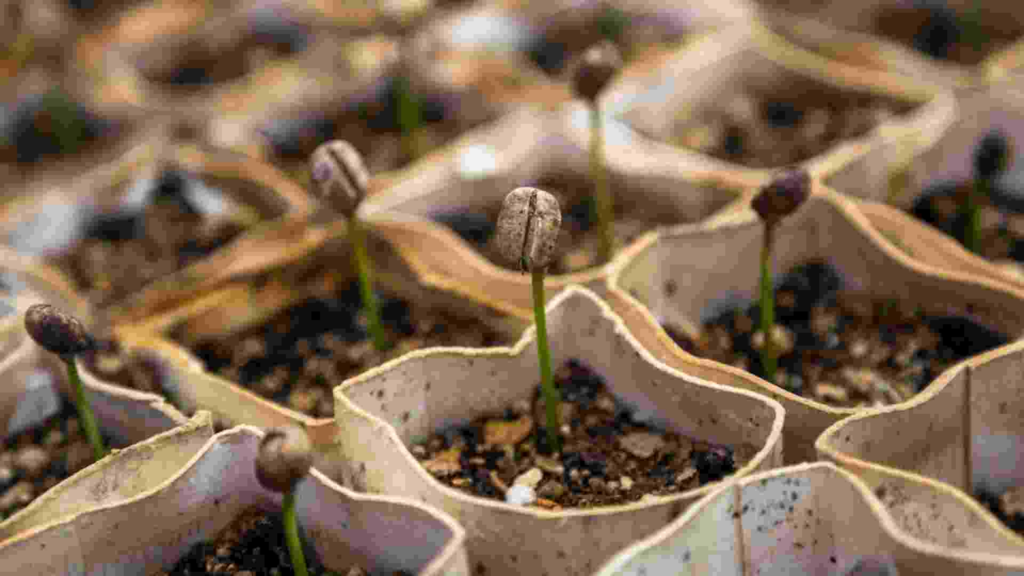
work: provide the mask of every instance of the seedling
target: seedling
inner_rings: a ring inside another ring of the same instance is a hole
[[[298,532],[295,510],[295,487],[308,473],[312,465],[313,457],[312,445],[305,431],[295,426],[288,426],[268,430],[260,444],[255,462],[255,474],[258,481],[265,489],[283,494],[282,507],[285,538],[295,576],[307,576],[308,572]]]
[[[614,43],[606,40],[591,47],[584,53],[580,62],[575,71],[572,84],[574,92],[587,102],[590,113],[591,134],[590,145],[590,165],[591,175],[594,185],[594,218],[597,224],[600,239],[598,261],[603,264],[611,259],[614,241],[612,228],[613,214],[613,199],[610,191],[604,154],[604,134],[602,117],[598,100],[601,93],[622,66],[622,59]]]
[[[536,188],[522,187],[514,190],[506,196],[496,224],[496,239],[498,248],[507,259],[518,264],[523,272],[530,271],[532,276],[532,295],[536,329],[537,348],[541,377],[541,390],[545,405],[548,447],[552,453],[560,452],[560,440],[558,432],[558,405],[560,401],[559,392],[553,385],[550,354],[546,326],[544,280],[546,267],[552,262],[561,223],[561,212],[556,198],[548,192]]]
[[[977,253],[979,249],[980,227],[980,204],[983,198],[991,196],[994,191],[994,180],[1007,169],[1011,153],[1011,147],[1005,135],[996,129],[985,135],[979,143],[974,153],[974,165],[975,181],[974,186],[968,189],[961,206],[961,211],[965,220],[963,243],[968,250]]]
[[[410,162],[421,156],[424,148],[423,117],[423,106],[418,96],[414,91],[410,80],[409,59],[412,48],[407,45],[403,45],[401,54],[402,62],[392,83],[396,118],[401,135],[401,145],[404,158]]]
[[[806,171],[798,168],[781,174],[764,187],[752,201],[752,208],[759,215],[765,226],[760,261],[761,272],[760,281],[760,329],[764,339],[764,343],[761,349],[761,360],[764,378],[774,384],[778,358],[773,341],[774,311],[774,296],[771,265],[771,254],[776,226],[785,217],[795,212],[808,197],[810,189],[810,178]]]
[[[79,320],[73,316],[59,310],[48,304],[36,304],[29,307],[25,314],[24,324],[29,335],[43,348],[59,356],[65,364],[69,380],[74,390],[74,402],[86,436],[92,448],[95,457],[98,461],[107,454],[93,413],[88,402],[75,362],[76,356],[92,348],[93,340]]]
[[[358,151],[346,141],[335,140],[320,145],[311,155],[311,177],[316,186],[319,198],[348,219],[350,236],[363,306],[367,318],[368,329],[376,349],[382,352],[391,348],[381,324],[379,304],[373,291],[372,278],[372,268],[367,249],[363,226],[356,213],[359,205],[365,197],[369,179],[369,174]]]

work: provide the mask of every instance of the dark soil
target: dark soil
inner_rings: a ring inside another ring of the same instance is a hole
[[[368,171],[373,174],[395,170],[406,166],[420,157],[440,148],[465,132],[480,125],[490,118],[465,118],[459,111],[450,107],[441,99],[422,94],[414,94],[420,113],[421,127],[406,144],[398,118],[399,99],[403,84],[394,79],[377,99],[350,106],[340,105],[334,108],[300,116],[283,117],[270,121],[262,131],[271,148],[273,161],[301,183],[308,184],[308,158],[320,143],[335,139],[343,139],[352,143],[362,155]]]
[[[824,153],[842,141],[863,136],[887,119],[906,113],[914,108],[914,104],[870,94],[832,87],[809,79],[792,78],[772,87],[752,87],[731,96],[719,106],[695,115],[688,109],[680,114],[672,131],[674,143],[731,162],[754,168],[780,167],[801,162]]]
[[[81,359],[85,367],[91,374],[105,382],[136,390],[164,396],[161,370],[158,359],[150,353],[136,350],[130,352],[124,349],[116,338],[96,338],[94,349],[82,354]]]
[[[103,119],[89,110],[70,94],[57,87],[46,92],[32,95],[12,104],[9,109],[0,108],[0,163],[13,165],[23,168],[33,167],[41,161],[62,155],[78,153],[102,140],[109,142],[123,129],[114,122]]]
[[[1010,488],[1000,495],[984,491],[980,491],[975,494],[976,499],[993,513],[1008,527],[1024,537],[1024,511],[1021,487]]]
[[[205,216],[189,202],[184,192],[189,176],[169,169],[163,173],[155,187],[152,201],[143,209],[129,212],[100,214],[93,219],[81,240],[60,256],[54,259],[56,264],[68,273],[81,292],[98,304],[105,304],[128,295],[155,279],[176,271],[205,256],[237,236],[243,230],[240,225],[229,220]]]
[[[598,260],[599,234],[593,215],[593,186],[587,178],[562,176],[555,178],[545,178],[528,185],[537,187],[555,195],[562,210],[562,221],[556,254],[561,256],[548,267],[548,274],[562,274],[579,271],[601,264]],[[448,226],[467,242],[474,246],[487,260],[501,267],[518,271],[518,264],[511,263],[500,253],[494,240],[495,224],[501,209],[500,201],[485,211],[467,211],[436,214],[434,220]],[[630,202],[624,193],[617,193],[615,181],[611,180],[611,191],[615,197],[613,231],[615,248],[619,249],[646,232],[660,226],[682,223],[670,214],[657,210],[646,210],[639,204]]]
[[[751,446],[730,447],[699,442],[668,431],[655,429],[640,421],[608,391],[603,378],[578,361],[572,359],[555,371],[554,380],[561,393],[560,415],[563,450],[552,456],[547,448],[544,408],[538,387],[533,399],[519,401],[501,414],[484,415],[465,426],[440,431],[424,443],[410,447],[422,465],[440,481],[472,495],[504,500],[511,486],[529,486],[537,498],[529,504],[549,509],[578,508],[623,504],[640,500],[646,495],[659,496],[685,491],[722,479],[746,463],[757,451]]]
[[[781,350],[775,384],[797,394],[835,406],[848,407],[870,407],[901,402],[921,391],[940,373],[959,361],[1007,343],[1006,337],[963,318],[925,315],[911,303],[889,300],[868,299],[865,295],[841,291],[841,281],[836,271],[825,263],[813,262],[790,270],[776,290],[776,347]],[[756,302],[745,309],[727,311],[704,324],[700,339],[693,340],[671,325],[664,328],[686,352],[747,370],[756,375],[763,376],[758,343],[764,340],[759,334],[760,308]]]
[[[419,307],[414,303],[379,294],[383,326],[393,347],[385,353],[377,352],[367,336],[357,284],[353,282],[329,299],[314,298],[285,310],[263,325],[236,335],[199,343],[192,349],[204,362],[207,369],[274,401],[314,417],[333,417],[332,389],[344,380],[410,351],[432,346],[454,346],[485,347],[504,344],[502,337],[481,322]]]
[[[160,576],[187,576],[213,574],[245,576],[287,576],[294,573],[284,534],[282,515],[278,512],[269,513],[257,508],[252,508],[242,513],[213,540],[196,544],[169,572],[162,572]],[[311,546],[304,543],[303,550],[310,576],[346,576],[368,574],[360,567],[354,567],[350,570],[342,573],[326,570],[316,559]]]
[[[979,195],[981,229],[979,237],[978,254],[990,260],[1011,259],[1024,262],[1024,222],[1020,215],[1024,210],[1024,201],[1016,199],[1013,191],[997,188],[993,195]],[[933,186],[924,192],[913,204],[911,212],[915,217],[939,229],[963,243],[965,235],[967,221],[960,208],[974,184],[949,182]]]
[[[889,5],[877,12],[874,24],[875,32],[892,39],[936,59],[944,60],[963,65],[977,65],[990,55],[1019,39],[1024,33],[1024,25],[1015,19],[980,6],[972,10],[956,13],[938,3],[933,6]]]
[[[37,497],[71,475],[94,462],[93,452],[80,427],[78,416],[73,404],[65,402],[60,413],[48,419],[41,425],[31,430],[20,433],[5,440],[0,455],[0,520],[4,520],[29,504]],[[106,445],[111,448],[110,438],[104,438]]]

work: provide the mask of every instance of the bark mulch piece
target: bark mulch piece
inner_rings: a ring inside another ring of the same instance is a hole
[[[776,291],[776,326],[773,338],[780,353],[775,384],[797,394],[839,407],[873,407],[901,402],[921,391],[940,373],[959,361],[1007,343],[1008,338],[965,318],[925,315],[911,303],[873,298],[863,294],[841,291],[841,280],[834,268],[822,262],[812,262],[795,268],[786,275]],[[670,336],[688,353],[741,368],[763,377],[759,350],[764,339],[759,330],[760,306],[755,303],[745,308],[725,311],[704,324],[701,337],[695,341],[671,326],[665,327]]]
[[[422,466],[440,481],[472,495],[552,509],[597,507],[640,501],[647,496],[664,496],[688,490],[722,479],[746,463],[757,452],[753,446],[728,447],[694,440],[669,431],[659,430],[642,421],[607,390],[603,378],[575,359],[557,369],[553,378],[563,397],[559,409],[563,450],[557,455],[547,450],[544,405],[538,388],[532,400],[524,399],[507,408],[504,413],[484,415],[468,424],[441,431],[425,442],[410,447]]]
[[[385,353],[377,352],[368,336],[357,284],[353,282],[330,297],[312,298],[280,313],[264,324],[238,334],[201,342],[191,348],[204,362],[207,369],[287,407],[314,417],[332,417],[334,412],[332,389],[344,380],[410,351],[432,346],[454,346],[485,347],[506,344],[501,336],[482,322],[433,309],[418,307],[413,303],[385,295],[378,295],[383,325],[393,347]]]

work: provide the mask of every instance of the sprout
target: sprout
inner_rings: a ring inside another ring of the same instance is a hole
[[[764,187],[752,201],[752,207],[765,224],[760,263],[761,267],[760,288],[760,329],[764,337],[764,344],[761,350],[761,358],[764,378],[774,384],[777,365],[777,358],[772,337],[772,329],[774,325],[774,296],[771,271],[771,253],[776,225],[785,217],[796,211],[808,197],[810,190],[810,179],[806,171],[799,169],[794,169],[781,174]]]
[[[963,243],[968,250],[977,253],[979,249],[980,233],[980,205],[984,197],[992,196],[995,178],[1004,172],[1009,165],[1012,154],[1012,147],[1005,135],[1000,130],[993,130],[984,136],[975,149],[973,161],[975,178],[974,184],[964,195],[960,210],[965,220]]]
[[[379,305],[373,291],[372,280],[372,268],[366,246],[362,224],[356,214],[358,207],[365,197],[369,179],[369,174],[358,151],[346,141],[334,140],[320,145],[311,156],[311,176],[317,188],[319,198],[348,219],[355,263],[359,282],[361,297],[368,324],[368,329],[377,351],[384,351],[390,348],[381,323]]]
[[[260,444],[255,462],[255,474],[258,481],[265,489],[283,494],[282,506],[285,537],[295,575],[300,576],[307,576],[307,567],[299,538],[295,512],[295,487],[308,473],[312,465],[313,457],[312,445],[305,431],[295,426],[288,426],[268,430]]]
[[[557,410],[560,401],[559,394],[553,383],[546,325],[544,283],[545,269],[553,259],[561,221],[561,213],[557,200],[548,192],[536,188],[522,187],[514,190],[506,196],[496,227],[496,239],[498,248],[507,259],[519,265],[522,271],[530,271],[532,276],[532,290],[537,340],[537,349],[541,375],[541,390],[546,410],[546,427],[549,450],[554,453],[560,451]]]
[[[605,167],[603,125],[598,99],[600,94],[618,72],[622,65],[622,59],[614,43],[606,40],[588,48],[574,72],[572,85],[575,93],[586,101],[590,110],[591,124],[590,159],[591,176],[594,183],[594,218],[597,224],[600,239],[598,261],[603,264],[611,259],[614,241],[612,231],[613,203]]]
[[[48,304],[36,304],[29,307],[25,314],[24,324],[27,332],[44,349],[59,356],[65,364],[68,376],[74,390],[74,402],[87,438],[97,460],[103,458],[107,453],[93,413],[89,405],[75,362],[75,357],[93,347],[93,340],[79,320],[73,316],[59,310]]]

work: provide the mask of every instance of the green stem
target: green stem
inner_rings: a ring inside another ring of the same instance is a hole
[[[412,91],[408,79],[403,74],[396,77],[397,119],[402,136],[402,145],[404,156],[409,162],[422,155],[422,112],[419,100]]]
[[[368,331],[377,350],[383,352],[390,348],[381,323],[379,305],[373,290],[372,279],[372,269],[366,246],[365,235],[358,217],[354,216],[349,219],[350,231],[354,259],[357,271],[360,291],[363,307],[367,317]]]
[[[595,100],[590,107],[591,123],[590,158],[590,167],[594,185],[594,215],[598,229],[599,237],[599,245],[598,262],[603,264],[611,260],[614,245],[612,225],[613,217],[613,202],[609,186],[609,181],[606,169],[604,155],[604,138],[603,121],[599,105]]]
[[[96,460],[102,459],[107,453],[93,413],[86,397],[83,385],[76,366],[74,358],[65,359],[69,379],[74,389],[74,400],[84,432],[92,448]]]
[[[283,524],[285,537],[291,560],[295,576],[308,576],[307,568],[298,532],[295,509],[295,493],[293,488],[284,494],[282,505],[283,509]]]
[[[546,321],[544,282],[545,272],[541,270],[533,270],[532,278],[533,302],[536,328],[537,348],[541,377],[541,391],[544,399],[546,415],[546,427],[549,447],[552,453],[560,452],[560,442],[558,420],[558,405],[560,401],[559,392],[553,385],[550,352],[548,344]]]
[[[964,234],[964,246],[970,251],[977,254],[979,249],[980,225],[980,212],[978,199],[984,196],[986,184],[984,181],[979,179],[976,183],[974,188],[968,192],[966,201],[964,207],[964,215],[966,219],[966,224]]]
[[[771,273],[771,250],[773,241],[774,227],[766,224],[761,254],[760,309],[760,329],[764,337],[764,343],[761,350],[762,365],[765,379],[774,384],[777,365],[777,359],[771,335],[774,322],[774,297]]]

